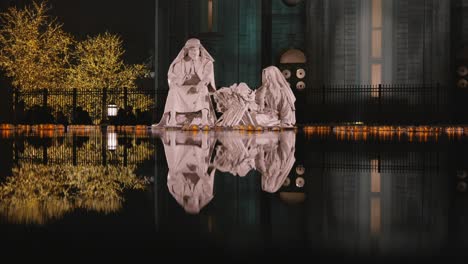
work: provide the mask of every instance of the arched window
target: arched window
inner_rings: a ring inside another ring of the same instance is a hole
[[[306,63],[306,58],[305,54],[301,51],[297,49],[289,49],[281,55],[280,59],[280,63],[282,64],[291,63]]]
[[[287,81],[290,83],[291,87],[294,91],[294,88],[300,91],[305,90],[306,86],[305,78],[307,73],[305,66],[307,60],[305,54],[301,50],[295,49],[289,49],[281,55],[280,60],[280,67],[279,67]]]

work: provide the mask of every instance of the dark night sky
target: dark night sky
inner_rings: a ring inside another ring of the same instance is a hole
[[[50,14],[57,17],[58,21],[63,23],[65,31],[71,33],[79,39],[83,39],[88,35],[94,35],[107,31],[121,35],[126,52],[125,59],[126,63],[140,63],[150,56],[154,45],[154,18],[155,8],[153,0],[138,0],[134,1],[114,0],[81,0],[77,1],[49,0],[48,2],[51,7]]]

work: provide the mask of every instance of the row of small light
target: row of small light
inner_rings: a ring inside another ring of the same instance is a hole
[[[330,129],[330,127],[316,126],[306,126],[303,131],[307,134],[317,134],[330,133],[332,130],[334,133],[365,134],[363,133],[372,134],[380,134],[384,135],[401,134],[429,134],[431,135],[440,134],[444,132],[449,135],[459,135],[468,134],[468,128],[462,127],[442,127],[420,126],[410,126],[406,127],[398,126],[336,126]]]

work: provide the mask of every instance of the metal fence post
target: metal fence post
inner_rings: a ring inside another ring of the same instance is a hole
[[[128,105],[128,88],[126,87],[124,87],[124,110],[127,111]]]
[[[381,122],[382,120],[382,98],[381,100],[382,94],[382,84],[379,84],[378,87],[378,100],[379,114],[378,121]]]
[[[13,88],[12,90],[13,102],[13,121],[15,126],[18,125],[18,119],[17,114],[18,116],[18,104],[19,90],[17,88]]]
[[[127,136],[128,135],[124,134],[124,156],[123,154],[124,162],[124,167],[127,167],[128,161],[128,152],[127,147],[128,149],[127,144]]]
[[[101,118],[101,124],[106,124],[107,122],[106,108],[107,96],[107,88],[103,88],[102,92],[102,101]]]
[[[76,166],[77,164],[77,135],[75,134],[73,134],[72,141],[72,158],[73,166]]]
[[[322,104],[325,104],[325,86],[323,83],[322,88]]]
[[[436,109],[437,115],[440,115],[440,84],[438,81],[436,84]],[[437,116],[437,119],[439,119],[441,117]],[[438,121],[440,120],[436,120]]]
[[[102,164],[103,166],[107,166],[107,138],[108,136],[106,132],[105,131],[101,131],[101,150]]]
[[[48,149],[46,145],[43,145],[42,148],[42,153],[43,151],[42,155],[43,159],[43,164],[46,165],[48,164]]]
[[[76,116],[77,100],[77,88],[73,88],[72,107],[72,118],[71,123],[74,124],[76,120]]]
[[[46,108],[48,104],[47,99],[48,101],[48,90],[44,88],[43,91],[43,107]]]

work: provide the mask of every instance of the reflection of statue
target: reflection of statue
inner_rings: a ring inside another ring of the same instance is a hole
[[[291,171],[295,161],[295,132],[291,131],[285,131],[277,135],[276,139],[266,134],[261,134],[257,140],[259,154],[256,157],[256,169],[262,174],[262,190],[272,193],[276,192],[282,185]]]
[[[214,146],[215,141],[211,134],[203,133],[195,135],[180,131],[165,131],[162,138],[169,170],[167,180],[167,184],[169,191],[181,206],[183,206],[186,212],[197,214],[205,206],[210,202],[213,197],[214,177],[215,169],[210,164],[210,159]]]
[[[209,93],[216,90],[214,79],[214,75],[213,64],[214,60],[202,45],[198,39],[189,39],[178,55],[169,67],[168,76],[169,91],[164,111],[163,117],[157,127],[181,127],[184,125],[196,125],[200,126],[204,125],[213,126],[216,118],[210,99]]]
[[[216,168],[221,171],[230,173],[234,175],[245,176],[250,170],[255,169],[262,175],[262,190],[273,193],[277,191],[283,184],[290,172],[295,161],[295,131],[284,131],[279,133],[271,132],[267,132],[259,134],[243,134],[236,132],[225,132],[217,136],[221,144],[217,148],[216,155],[213,163]]]
[[[216,170],[229,173],[235,176],[243,177],[253,170],[257,170],[261,174],[262,180],[262,190],[273,193],[279,189],[289,174],[295,161],[295,131],[268,132],[249,134],[236,131],[225,131],[221,133],[210,132],[206,133],[192,133],[180,130],[160,130],[158,134],[163,143],[169,171],[167,178],[168,190],[178,203],[184,208],[186,212],[196,214],[214,198],[214,179]],[[211,163],[211,158],[215,145],[218,140],[220,144],[216,147],[215,155]]]
[[[217,137],[221,144],[217,148],[213,164],[218,170],[231,173],[231,174],[243,177],[247,175],[252,169],[255,169],[255,156],[257,155],[257,151],[255,141],[255,137],[250,135],[243,135],[234,131],[232,132],[226,132],[218,135]]]
[[[271,127],[280,126],[286,128],[293,128],[296,122],[294,104],[296,99],[288,83],[278,68],[273,65],[264,69],[262,75],[262,86],[253,92],[245,83],[235,84],[227,88],[222,88],[214,93],[214,97],[217,104],[217,109],[224,114],[218,120],[217,125],[225,127],[235,127],[241,125],[247,125],[267,127]]]

